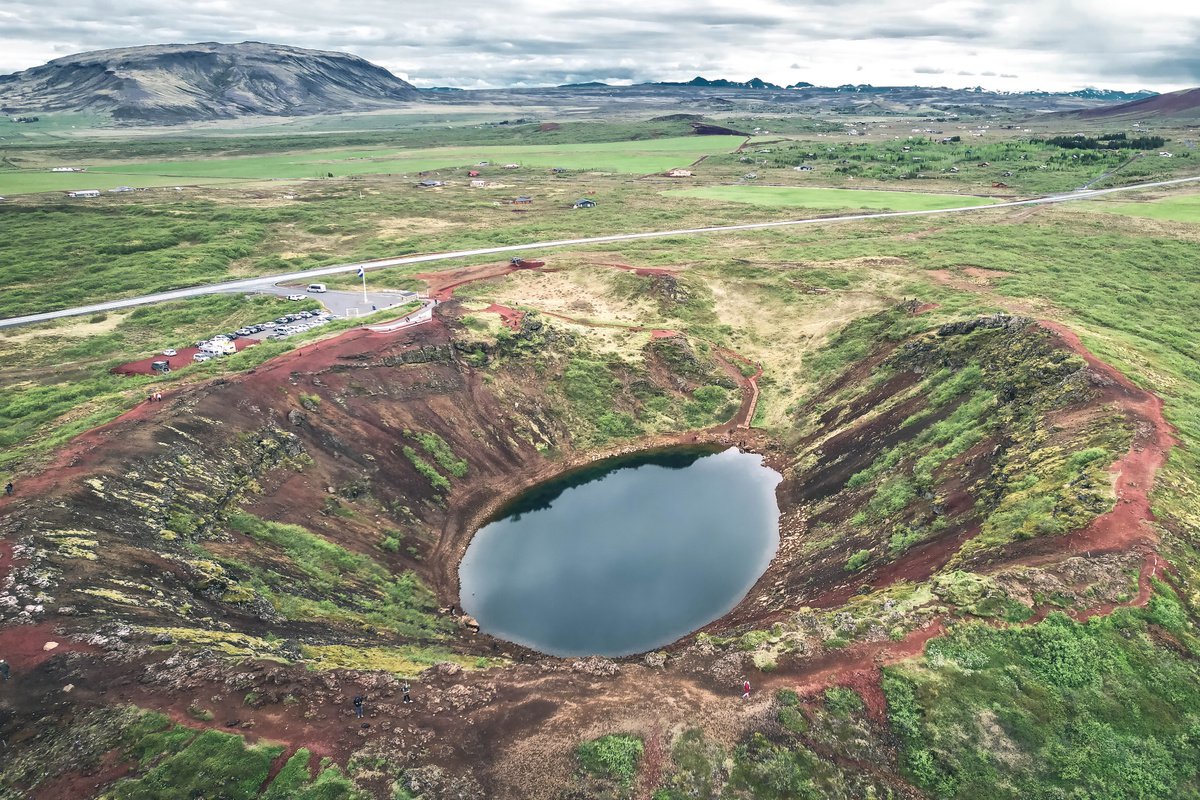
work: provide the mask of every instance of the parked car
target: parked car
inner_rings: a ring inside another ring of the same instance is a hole
[[[315,283],[308,285],[307,290],[313,293],[325,293],[327,289],[326,285],[322,283]]]
[[[165,374],[170,372],[171,368],[169,362],[165,360],[152,361],[151,368],[153,372]]]
[[[176,350],[171,348],[163,350],[162,355],[169,357],[177,356],[178,354]]]
[[[237,330],[236,333],[240,336],[249,336],[254,332],[249,328],[244,327]]]
[[[206,353],[200,352],[194,354],[193,359],[195,362],[202,363],[211,360],[212,356]]]
[[[292,294],[288,295],[287,299],[291,301],[301,301],[307,299],[307,296],[304,294]]]

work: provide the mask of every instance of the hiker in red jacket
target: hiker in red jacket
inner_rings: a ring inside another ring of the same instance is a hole
[[[743,690],[742,699],[745,700],[749,699],[751,690],[750,682],[747,679],[743,684]]]

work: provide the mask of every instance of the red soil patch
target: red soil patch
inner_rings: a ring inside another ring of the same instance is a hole
[[[912,310],[913,315],[919,315],[927,313],[940,307],[940,303],[928,302],[919,305]]]
[[[196,347],[188,347],[179,350],[176,356],[168,357],[160,354],[144,359],[127,363],[113,368],[111,372],[115,374],[138,375],[148,375],[155,374],[151,367],[152,363],[156,361],[167,361],[173,370],[192,364],[194,355],[201,351]],[[259,343],[259,340],[244,338],[233,339],[236,350],[240,351],[248,347]]]
[[[672,338],[682,335],[677,331],[662,329],[654,329],[650,331],[652,339],[659,339]]]
[[[11,664],[13,674],[10,681],[19,681],[21,672],[30,670],[53,657],[72,652],[93,653],[99,652],[98,648],[85,644],[74,642],[56,633],[54,623],[41,623],[34,625],[15,625],[0,629],[0,655]],[[56,642],[59,646],[48,651],[43,648],[49,642]]]

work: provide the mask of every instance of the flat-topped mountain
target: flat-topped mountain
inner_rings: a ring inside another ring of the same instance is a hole
[[[172,123],[253,115],[298,115],[378,108],[417,98],[418,90],[381,67],[353,55],[255,42],[227,44],[211,43],[156,45],[95,51],[64,57],[18,73],[0,77],[0,108],[6,113],[77,111],[111,115],[116,121]]]

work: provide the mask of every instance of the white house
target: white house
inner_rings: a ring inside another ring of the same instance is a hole
[[[68,197],[73,198],[92,198],[99,197],[101,193],[99,190],[80,190],[68,192]]]
[[[1172,153],[1164,151],[1159,153],[1160,157],[1166,157],[1168,158],[1172,157]]]
[[[482,188],[486,187],[489,183],[485,180],[479,179],[474,179],[470,181],[470,187],[475,188]]]

